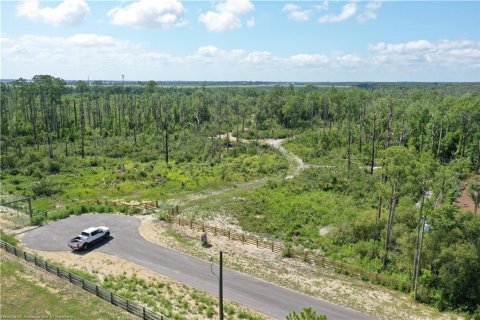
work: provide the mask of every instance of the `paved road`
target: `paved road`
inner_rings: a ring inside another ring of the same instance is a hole
[[[104,214],[84,214],[53,222],[24,234],[22,241],[28,247],[35,249],[47,251],[65,251],[67,242],[71,238],[87,227],[104,225],[111,228],[111,240],[96,246],[91,250],[107,253],[127,260],[189,285],[216,295],[218,294],[218,280],[212,275],[209,262],[185,255],[146,241],[139,233],[138,229],[141,223],[138,218],[120,215]],[[320,313],[326,314],[329,320],[338,319],[372,319],[367,315],[302,294],[240,273],[229,269],[224,269],[224,298],[279,319],[284,319],[287,314],[293,310],[300,310],[304,307],[311,306]],[[224,255],[225,261],[229,257]]]

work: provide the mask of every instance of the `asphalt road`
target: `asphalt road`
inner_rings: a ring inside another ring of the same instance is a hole
[[[99,251],[122,258],[199,289],[218,295],[218,280],[211,272],[211,266],[210,262],[191,257],[149,242],[142,237],[138,230],[141,222],[138,218],[120,215],[104,214],[84,214],[53,222],[24,234],[22,241],[27,247],[45,251],[63,251],[68,250],[67,245],[68,240],[79,234],[81,230],[94,226],[108,226],[111,230],[111,239],[95,246],[85,253]],[[278,319],[283,319],[293,310],[300,310],[305,307],[312,307],[322,314],[326,314],[329,320],[338,319],[373,319],[367,315],[290,290],[232,270],[224,268],[224,298]],[[218,270],[218,266],[214,266],[214,270]],[[225,255],[224,260],[229,258]]]

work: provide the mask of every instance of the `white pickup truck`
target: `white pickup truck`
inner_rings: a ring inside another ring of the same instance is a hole
[[[85,250],[92,244],[96,242],[101,240],[106,239],[110,236],[110,229],[107,227],[102,226],[98,227],[93,227],[83,230],[81,234],[72,239],[68,242],[68,246],[73,250],[79,250],[83,249]]]

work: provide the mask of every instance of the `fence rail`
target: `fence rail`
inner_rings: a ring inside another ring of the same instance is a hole
[[[299,258],[305,261],[305,262],[351,275],[360,277],[362,279],[396,288],[400,290],[412,291],[412,286],[410,283],[371,271],[366,270],[351,265],[336,261],[330,259],[310,252],[296,249],[286,246],[280,242],[272,241],[266,241],[258,237],[251,236],[236,232],[229,229],[224,229],[208,225],[203,222],[199,222],[182,218],[177,216],[167,215],[166,221],[177,224],[184,227],[188,227],[193,230],[204,232],[208,232],[216,236],[223,236],[228,238],[229,240],[242,242],[242,244],[254,245],[258,248],[268,249],[275,253],[285,254],[291,257]],[[179,211],[172,208],[172,214]]]
[[[68,281],[73,284],[81,287],[85,290],[107,301],[116,306],[120,307],[130,313],[140,317],[145,320],[168,320],[164,316],[153,311],[103,288],[87,280],[44,260],[24,251],[1,240],[0,241],[0,247],[7,252],[23,259],[28,262],[32,263],[48,272]]]

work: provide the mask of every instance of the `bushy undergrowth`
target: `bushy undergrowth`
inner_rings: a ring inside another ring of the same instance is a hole
[[[1,171],[1,177],[5,191],[19,195],[34,197],[34,207],[40,211],[49,210],[61,203],[81,202],[85,200],[122,198],[126,199],[159,200],[183,193],[207,189],[213,189],[247,181],[268,175],[277,175],[287,169],[287,161],[275,150],[255,143],[230,145],[228,149],[224,145],[221,157],[211,158],[210,151],[204,143],[205,152],[194,152],[193,148],[172,149],[170,161],[167,165],[161,155],[162,151],[145,145],[136,145],[130,141],[124,141],[115,137],[112,144],[105,143],[103,154],[96,157],[89,156],[83,159],[78,155],[66,157],[59,153],[54,161],[46,161],[47,155],[45,150],[39,151],[32,149],[24,150],[26,156],[21,159],[13,159],[12,169]],[[111,153],[120,150],[122,154],[112,158]],[[204,140],[194,139],[199,144]],[[64,212],[54,213],[61,216]],[[223,144],[227,141],[218,140]]]
[[[5,242],[13,246],[17,246],[18,244],[18,240],[12,235],[1,230],[0,231],[0,239]]]
[[[174,287],[168,282],[161,280],[155,280],[147,281],[134,275],[128,277],[125,273],[118,276],[108,276],[104,278],[102,285],[103,287],[131,300],[137,301],[162,314],[173,319],[202,318],[213,318],[218,315],[218,300],[198,290],[182,285]],[[227,319],[243,319],[258,320],[263,318],[255,315],[243,308],[239,307],[225,301],[224,310]]]
[[[242,227],[246,230],[274,236],[289,244],[310,249],[335,259],[373,271],[378,271],[407,282],[411,281],[412,264],[415,248],[417,227],[419,219],[419,197],[416,188],[406,188],[396,206],[395,221],[392,231],[392,244],[384,265],[386,221],[389,213],[388,198],[383,200],[382,211],[378,212],[378,184],[381,179],[381,172],[370,175],[361,169],[354,169],[310,168],[292,180],[271,180],[263,187],[242,194],[242,205],[226,201],[224,209],[234,211]],[[474,314],[479,303],[480,291],[480,250],[480,218],[470,213],[463,213],[449,203],[454,197],[450,189],[459,184],[459,163],[454,162],[437,170],[431,186],[434,194],[442,194],[441,199],[437,196],[425,199],[424,212],[427,216],[428,229],[423,243],[421,289],[418,294],[420,300],[437,306],[440,310],[453,309]]]
[[[105,213],[120,212],[130,214],[138,213],[136,208],[134,208],[123,206],[97,205],[91,205],[81,204],[79,205],[69,206],[62,208],[56,209],[49,211],[45,214],[38,214],[34,215],[33,220],[33,224],[37,225],[42,223],[48,220],[57,220],[66,218],[72,215],[78,215],[86,213]]]
[[[306,163],[322,165],[332,165],[346,167],[348,155],[344,140],[340,140],[338,135],[335,131],[309,130],[307,131],[296,135],[294,139],[290,139],[284,143],[284,147],[288,150],[302,158]],[[365,144],[360,152],[359,147],[353,147],[351,159],[354,166],[366,166],[370,164],[370,145]]]

